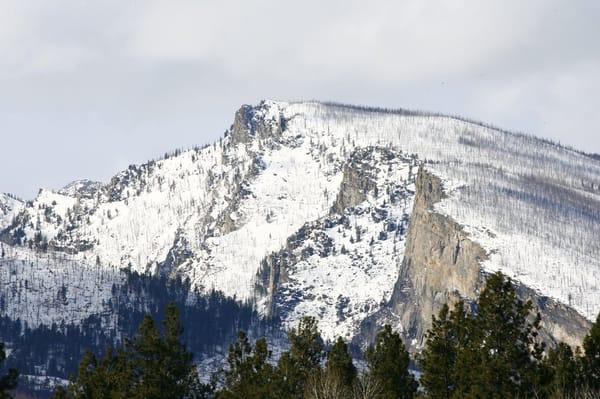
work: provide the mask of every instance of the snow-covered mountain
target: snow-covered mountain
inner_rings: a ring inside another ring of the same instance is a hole
[[[600,159],[530,136],[511,133],[459,118],[432,114],[365,108],[326,103],[265,101],[256,106],[242,106],[224,137],[212,145],[175,153],[163,159],[128,167],[105,184],[78,181],[56,192],[43,190],[28,204],[9,197],[0,197],[0,234],[6,267],[0,268],[2,314],[25,321],[30,326],[80,320],[87,315],[106,313],[113,282],[123,278],[120,269],[188,278],[196,289],[206,292],[215,289],[237,299],[256,302],[262,314],[277,314],[287,326],[306,314],[318,316],[325,338],[363,336],[369,325],[390,321],[417,345],[431,316],[444,301],[458,297],[473,298],[485,273],[500,270],[514,278],[528,295],[536,296],[550,318],[551,334],[578,340],[587,323],[600,308]],[[438,228],[427,229],[428,215],[435,215]]]

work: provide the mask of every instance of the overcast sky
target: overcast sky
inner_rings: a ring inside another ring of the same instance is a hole
[[[58,188],[75,179],[88,178],[104,181],[129,164],[142,162],[174,149],[208,142],[220,136],[231,123],[235,111],[242,103],[256,103],[262,99],[315,99],[453,113],[556,140],[589,152],[600,152],[600,1],[540,1],[456,1],[307,1],[173,1],[92,1],[0,0],[0,190],[31,199],[40,187]]]

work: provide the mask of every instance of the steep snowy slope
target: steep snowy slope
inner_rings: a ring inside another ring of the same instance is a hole
[[[379,147],[368,147],[354,151],[344,167],[342,184],[335,203],[328,216],[305,224],[299,231],[289,238],[284,249],[268,257],[263,266],[260,285],[266,293],[270,291],[276,295],[267,299],[269,308],[280,316],[287,327],[294,326],[305,314],[317,315],[325,338],[332,340],[337,336],[353,337],[360,322],[380,309],[390,298],[394,284],[398,280],[399,262],[402,258],[414,194],[414,174],[418,162],[393,150]],[[268,287],[273,278],[272,269],[281,273],[278,287]]]
[[[589,318],[594,318],[600,307],[600,244],[597,239],[600,233],[600,163],[588,156],[532,137],[514,134],[450,117],[406,114],[315,103],[289,105],[285,115],[300,115],[289,123],[290,130],[327,132],[330,137],[343,137],[355,147],[383,143],[394,145],[408,153],[414,153],[426,163],[426,167],[445,179],[449,195],[438,208],[464,225],[492,256],[483,265],[488,270],[501,270],[543,293],[573,306]]]
[[[106,313],[107,305],[113,284],[121,282],[125,277],[117,270],[96,265],[91,262],[80,262],[71,255],[57,252],[41,252],[23,248],[16,249],[3,245],[3,255],[0,259],[0,307],[3,316],[7,316],[13,320],[20,319],[32,327],[42,324],[49,326],[53,323],[78,323],[86,317],[92,314],[103,316],[108,326],[113,324],[111,315]]]
[[[57,192],[43,190],[30,204],[2,220],[5,227],[0,238],[11,251],[13,260],[41,258],[46,269],[68,274],[61,278],[70,286],[78,277],[74,264],[86,270],[103,270],[119,279],[118,268],[189,277],[195,287],[207,291],[215,288],[238,299],[257,301],[263,312],[277,312],[289,325],[306,313],[320,316],[326,337],[355,334],[361,321],[385,306],[399,276],[412,209],[416,168],[420,164],[443,180],[447,196],[435,206],[435,211],[456,220],[489,254],[482,266],[486,271],[503,270],[527,286],[572,307],[591,319],[600,309],[600,177],[600,161],[567,148],[524,135],[518,135],[452,117],[309,102],[293,103],[266,101],[256,106],[242,106],[226,136],[213,145],[182,152],[122,171],[108,183],[77,182]],[[72,316],[100,312],[97,304],[111,297],[107,290],[82,286],[82,292],[91,289],[94,293],[87,303],[69,311]],[[18,301],[10,317],[21,317],[34,325],[62,319],[60,311],[41,317]],[[6,288],[20,292],[16,298],[33,298],[36,292],[22,283],[24,270],[15,268],[12,279],[1,275]],[[68,253],[67,266],[42,259],[60,259]],[[34,272],[42,280],[52,279],[48,272]],[[26,300],[36,308],[44,305],[32,299]]]
[[[21,210],[24,206],[23,202],[15,197],[2,193],[0,193],[0,231],[6,227],[11,223],[13,219]]]

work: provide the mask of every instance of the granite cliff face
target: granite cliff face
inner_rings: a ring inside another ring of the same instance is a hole
[[[424,335],[431,325],[431,316],[437,314],[444,303],[454,303],[460,298],[473,305],[485,283],[486,274],[481,266],[488,258],[486,251],[467,234],[460,225],[447,216],[435,210],[435,205],[445,198],[442,182],[438,177],[421,167],[416,178],[416,193],[403,261],[400,267],[399,277],[390,301],[385,308],[363,323],[361,334],[355,340],[359,345],[372,340],[377,327],[384,323],[391,323],[403,333],[412,350],[417,350],[424,343]],[[543,322],[543,336],[547,342],[562,341],[578,346],[591,325],[578,313],[550,298],[543,296],[531,289],[517,283],[517,290],[522,300],[531,300],[541,313]]]
[[[424,168],[420,168],[416,181],[416,194],[406,246],[405,255],[401,265],[399,278],[389,304],[389,310],[398,317],[402,330],[420,345],[424,333],[430,325],[431,315],[438,313],[442,305],[460,298],[475,299],[481,284],[481,262],[487,258],[485,250],[476,243],[472,242],[457,223],[445,216],[434,211],[434,205],[443,199],[444,193],[440,179],[428,172]]]

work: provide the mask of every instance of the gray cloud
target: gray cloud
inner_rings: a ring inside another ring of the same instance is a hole
[[[496,1],[380,1],[366,2],[311,1],[298,2],[254,1],[106,1],[100,2],[3,0],[0,4],[0,137],[3,151],[0,160],[0,189],[31,198],[38,187],[58,188],[73,179],[86,177],[104,180],[129,163],[150,159],[172,149],[205,143],[221,135],[232,119],[233,112],[241,103],[254,103],[263,98],[331,100],[392,107],[416,108],[464,115],[508,128],[551,138],[590,152],[600,152],[599,123],[600,62],[599,33],[600,6],[594,1]]]

